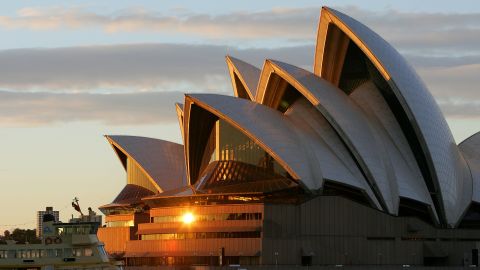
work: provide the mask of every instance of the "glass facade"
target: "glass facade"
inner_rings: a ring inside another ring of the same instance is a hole
[[[134,222],[133,220],[129,220],[127,221],[112,221],[106,222],[106,226],[109,227],[132,227],[134,226]]]
[[[101,209],[101,210],[106,216],[111,215],[127,214],[131,214],[135,213],[135,209],[131,208],[127,209],[121,208],[108,208],[104,209]]]
[[[195,222],[202,221],[212,221],[235,220],[262,220],[262,213],[222,213],[220,214],[213,214],[199,215],[195,215]],[[183,216],[159,216],[151,218],[153,223],[158,223],[179,222],[183,222]]]
[[[253,140],[222,119],[218,119],[215,123],[203,153],[202,163],[200,176],[196,184],[197,189],[209,192],[214,188],[218,192],[232,193],[233,192],[269,192],[291,187],[293,182],[290,176],[278,162]]]
[[[220,264],[219,255],[217,252],[212,252],[210,256],[171,256],[149,257],[131,257],[128,259],[127,266],[131,266],[135,267],[138,266],[142,267],[146,266],[173,265],[213,265],[217,266]],[[246,265],[256,265],[260,264],[260,256],[225,256],[223,259],[225,265],[235,264]]]
[[[227,238],[261,238],[261,232],[257,231],[248,231],[246,232],[199,232],[177,233],[150,234],[141,235],[141,240],[169,240],[190,239],[204,239]]]
[[[286,172],[270,155],[251,139],[223,120],[217,120],[215,128],[216,141],[215,149],[211,161],[222,161],[226,160],[231,161],[236,161],[256,166],[267,170],[271,172],[285,176],[287,176]]]
[[[139,166],[134,161],[129,158],[127,158],[127,184],[132,184],[140,186],[150,190],[155,193],[157,193],[157,189],[150,179],[145,174]]]

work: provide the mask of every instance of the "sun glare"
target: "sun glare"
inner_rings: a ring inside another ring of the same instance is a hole
[[[194,215],[191,213],[189,212],[184,214],[182,219],[185,224],[189,224],[193,222],[194,220]]]

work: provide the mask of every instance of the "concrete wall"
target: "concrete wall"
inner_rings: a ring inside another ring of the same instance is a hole
[[[422,265],[425,257],[435,255],[447,255],[441,264],[462,266],[465,258],[471,261],[472,249],[477,248],[477,241],[480,241],[480,230],[464,229],[439,229],[414,217],[394,217],[344,198],[336,196],[323,196],[315,198],[300,205],[289,205],[269,204],[265,205],[262,251],[262,264],[278,265],[301,265],[302,256],[312,256],[312,265],[405,265]]]

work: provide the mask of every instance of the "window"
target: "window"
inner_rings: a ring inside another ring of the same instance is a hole
[[[81,257],[83,255],[82,248],[74,248],[72,251],[73,256],[76,257]]]
[[[101,255],[105,255],[106,257],[107,254],[105,250],[103,245],[99,245],[98,248],[99,251]]]
[[[78,226],[79,225],[71,226],[57,227],[56,229],[57,235],[64,236],[62,235],[82,234],[95,234],[96,227],[95,227],[92,225],[86,224],[88,225]]]
[[[40,256],[40,250],[29,250],[30,254],[30,258],[39,258]]]
[[[46,252],[47,255],[45,256],[50,257],[56,257],[56,250],[52,249],[47,249]]]
[[[133,184],[144,187],[154,192],[156,192],[157,189],[152,182],[139,166],[133,161],[129,158],[127,158],[127,184]]]
[[[261,232],[257,231],[249,231],[247,232],[206,232],[184,233],[176,233],[154,234],[147,234],[141,235],[141,240],[170,240],[193,239],[206,239],[229,238],[261,238]]]
[[[215,160],[230,160],[237,161],[253,165],[261,168],[266,169],[281,175],[287,176],[286,172],[272,157],[250,138],[223,120],[218,120],[216,125],[218,137],[216,139]]]
[[[134,226],[134,222],[133,220],[130,220],[126,221],[112,221],[106,222],[107,227],[132,227]]]
[[[262,213],[221,213],[219,214],[213,214],[195,215],[195,221],[211,221],[234,220],[262,220]],[[160,216],[151,218],[154,223],[159,223],[178,222],[182,222],[182,216],[181,215],[177,216]]]
[[[64,251],[64,255],[65,257],[69,257],[74,256],[73,252],[71,248],[65,248]]]
[[[31,258],[31,250],[17,250],[17,253],[16,258]]]
[[[54,251],[55,253],[55,257],[63,257],[63,250],[61,249],[55,249]]]
[[[85,248],[84,251],[84,256],[93,256],[93,250],[90,248]]]

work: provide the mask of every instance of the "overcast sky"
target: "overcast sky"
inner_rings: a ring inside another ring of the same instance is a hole
[[[475,0],[456,3],[432,1],[369,1],[362,5],[352,1],[239,1],[226,7],[214,1],[99,1],[84,1],[72,4],[51,0],[39,2],[31,0],[0,4],[0,133],[2,195],[0,199],[0,232],[15,227],[34,227],[35,211],[50,205],[59,210],[64,221],[73,213],[69,206],[72,198],[78,196],[82,207],[97,207],[110,202],[125,184],[125,173],[102,134],[129,134],[153,137],[181,142],[173,102],[182,101],[184,92],[232,93],[224,55],[231,55],[261,67],[266,58],[281,60],[311,70],[320,9],[323,4],[338,9],[371,27],[399,50],[416,69],[440,105],[458,143],[480,129],[480,5]]]

